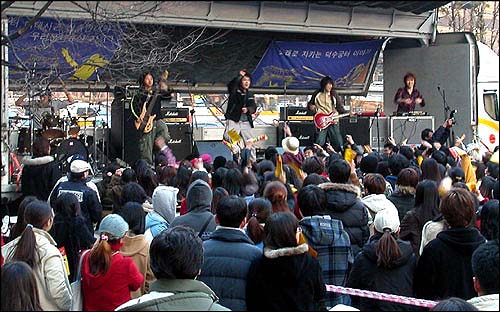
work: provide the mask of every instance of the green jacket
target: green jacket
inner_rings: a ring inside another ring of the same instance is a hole
[[[200,281],[188,279],[161,279],[152,283],[150,287],[150,293],[130,301],[117,309],[121,311],[166,311],[170,310],[175,311],[230,311],[229,309],[218,304],[218,297],[207,285]],[[159,294],[164,292],[164,296]]]

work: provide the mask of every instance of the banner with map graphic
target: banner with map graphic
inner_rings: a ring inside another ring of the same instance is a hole
[[[272,41],[266,52],[253,72],[252,83],[254,87],[271,88],[283,88],[296,89],[317,89],[320,81],[324,76],[330,76],[334,82],[335,89],[346,89],[366,84],[369,79],[368,74],[378,55],[384,40],[372,40],[334,44],[326,43]]]
[[[9,75],[13,78],[24,78],[27,70],[20,68],[18,59],[28,67],[30,77],[40,77],[58,75],[65,79],[67,78],[79,80],[97,80],[97,74],[108,64],[121,43],[122,26],[115,22],[98,22],[91,20],[87,20],[44,18],[39,18],[26,32],[12,41],[12,45],[9,49],[8,61],[9,65]],[[25,27],[32,17],[20,16],[8,16],[8,31],[10,35]]]

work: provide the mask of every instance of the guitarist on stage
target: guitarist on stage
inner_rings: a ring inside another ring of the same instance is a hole
[[[155,139],[161,136],[167,143],[170,139],[168,128],[164,121],[161,118],[161,99],[162,95],[157,91],[154,90],[154,78],[151,72],[145,72],[139,80],[140,89],[136,95],[135,94],[132,100],[131,110],[135,120],[135,130],[140,132],[139,146],[140,152],[140,158],[146,159],[149,164],[153,164],[153,151]],[[125,144],[134,144],[134,142],[125,142]]]
[[[229,136],[229,130],[236,131],[246,145],[248,140],[253,138],[252,132],[252,128],[254,128],[253,119],[253,115],[257,109],[253,93],[249,90],[251,83],[251,76],[249,72],[243,69],[239,71],[238,76],[232,79],[228,84],[228,94],[229,94],[227,106],[225,114],[226,122],[225,131],[223,137],[226,141],[230,141]],[[255,160],[255,148],[250,147],[252,156]]]
[[[320,82],[320,88],[313,93],[308,105],[308,109],[313,111],[315,113],[332,114],[330,113],[339,114],[347,113],[343,106],[343,102],[333,88],[333,80],[328,76],[324,76]],[[316,143],[323,147],[324,147],[328,137],[332,147],[334,148],[336,152],[340,152],[343,145],[343,142],[337,121],[323,130],[317,129]]]

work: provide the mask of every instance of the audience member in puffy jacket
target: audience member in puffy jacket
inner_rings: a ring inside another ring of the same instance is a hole
[[[24,196],[35,196],[41,200],[47,200],[51,191],[62,174],[57,162],[55,161],[54,157],[50,155],[50,143],[45,137],[36,137],[33,144],[33,156],[23,158],[23,168],[21,178],[21,191]]]
[[[242,229],[245,224],[245,217],[247,213],[247,206],[244,199],[235,195],[231,195],[222,199],[217,206],[216,215],[215,219],[218,224],[215,231],[210,235],[210,239],[203,243],[204,255],[204,261],[199,280],[206,283],[220,298],[220,304],[233,310],[243,311],[247,309],[246,298],[246,292],[247,276],[251,263],[262,255],[262,250],[254,245],[254,244]]]
[[[291,212],[279,212],[271,215],[266,223],[265,230],[264,252],[263,256],[252,264],[247,279],[247,307],[249,311],[260,311],[325,310],[325,296],[326,290],[322,275],[322,270],[318,260],[313,258],[308,252],[308,244],[298,244],[300,230],[297,218]]]
[[[346,286],[348,275],[354,260],[351,249],[349,237],[340,220],[332,219],[326,210],[326,193],[316,185],[308,185],[300,190],[298,196],[298,202],[305,217],[298,222],[311,252],[318,254],[316,256],[322,268],[323,279],[326,284],[341,286]],[[326,292],[326,306],[330,308],[340,304],[350,305],[350,299],[348,295],[344,295],[331,292]]]
[[[369,238],[368,215],[367,208],[360,198],[360,191],[359,187],[348,183],[351,171],[350,165],[344,160],[340,159],[332,162],[329,168],[329,174],[331,183],[325,183],[318,185],[327,193],[327,210],[331,217],[342,221],[345,230],[349,235],[353,255],[356,255]]]
[[[434,300],[452,297],[456,297],[467,300],[477,295],[474,289],[471,261],[472,252],[486,240],[473,225],[475,214],[475,205],[473,195],[465,189],[452,189],[442,198],[440,209],[449,228],[439,233],[436,238],[428,243],[424,248],[419,260],[415,274],[414,287],[417,297]]]
[[[397,238],[400,222],[396,211],[392,210],[383,210],[375,215],[374,225],[375,233],[357,256],[355,260],[354,265],[349,277],[348,287],[411,297],[413,296],[413,276],[416,265],[416,258],[410,244]],[[353,305],[363,311],[392,311],[415,310],[415,307],[408,305],[392,303],[384,301],[357,297],[352,296]]]
[[[198,179],[193,182],[188,188],[186,196],[187,206],[187,214],[175,217],[171,224],[172,227],[178,225],[186,225],[194,229],[203,239],[207,239],[209,237],[210,233],[214,231],[216,225],[214,216],[211,212],[212,192],[211,188],[205,181]]]

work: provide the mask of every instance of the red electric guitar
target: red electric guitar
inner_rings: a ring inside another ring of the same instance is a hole
[[[332,112],[332,113],[328,114],[320,113],[316,113],[314,117],[314,122],[316,127],[321,130],[325,129],[332,124],[336,124],[338,121],[338,119],[350,115],[350,113],[341,114],[337,114]]]

